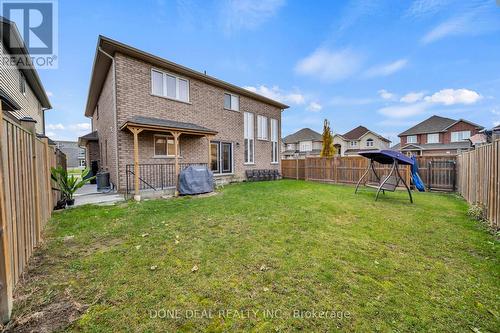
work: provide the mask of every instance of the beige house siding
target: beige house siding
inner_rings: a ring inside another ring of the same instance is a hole
[[[41,105],[32,90],[28,82],[26,82],[26,91],[24,95],[21,93],[20,86],[20,77],[21,73],[19,69],[8,66],[1,68],[0,85],[5,91],[21,108],[21,110],[11,113],[15,118],[20,119],[24,117],[30,117],[36,120],[36,131],[39,135],[44,132],[43,113]],[[9,54],[2,40],[0,43],[0,58],[9,57]]]
[[[119,127],[134,116],[144,116],[193,123],[219,132],[212,140],[229,142],[233,143],[233,156],[234,174],[229,176],[219,176],[232,180],[241,180],[245,178],[244,171],[251,168],[266,169],[279,169],[281,164],[271,164],[271,141],[257,140],[257,115],[263,115],[268,117],[268,127],[270,127],[270,118],[278,119],[278,147],[281,147],[281,109],[277,107],[240,95],[240,111],[232,111],[224,109],[224,94],[225,90],[196,79],[185,77],[189,82],[189,103],[169,99],[151,95],[151,70],[153,66],[143,61],[116,52],[115,56],[116,76],[117,121]],[[208,141],[204,138],[181,135],[180,142],[182,156],[181,163],[208,163]],[[244,112],[254,113],[255,165],[244,165],[244,139],[243,118]],[[118,165],[121,175],[125,175],[125,168],[127,164],[133,164],[133,136],[128,130],[119,130],[117,143],[119,160]],[[153,158],[153,133],[143,132],[139,136],[139,157],[140,163],[164,163],[173,162],[173,159],[161,158]],[[120,188],[124,189],[126,181],[125,177],[120,177]],[[98,129],[100,140],[102,131]],[[174,71],[165,71],[176,75]]]

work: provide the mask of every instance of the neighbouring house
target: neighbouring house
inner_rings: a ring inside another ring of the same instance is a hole
[[[479,133],[484,127],[463,119],[457,120],[434,115],[398,135],[400,139],[400,143],[393,148],[401,151],[409,155],[455,155],[461,151],[466,150],[471,148],[471,141],[468,139]]]
[[[66,162],[68,168],[84,168],[86,165],[86,153],[85,149],[79,146],[78,142],[72,141],[57,141],[56,139],[55,143],[57,148],[63,152],[66,156]]]
[[[471,136],[468,140],[470,141],[472,147],[476,148],[489,142],[491,142],[491,132],[487,131],[483,131],[481,132]]]
[[[178,171],[189,164],[208,164],[218,183],[245,180],[245,171],[252,169],[280,169],[279,155],[281,127],[281,112],[289,106],[255,93],[108,38],[99,35],[92,72],[85,113],[92,121],[92,132],[79,138],[79,143],[87,149],[87,165],[98,161],[99,169],[109,171],[111,181],[119,191],[130,191],[132,187],[136,196],[140,195],[139,190],[171,189],[176,186]]]
[[[319,156],[322,148],[322,135],[319,133],[309,128],[304,128],[294,133],[289,135],[282,139],[282,159],[293,159],[300,158],[302,159],[308,156],[312,157]]]
[[[36,70],[31,63],[21,63],[16,60],[30,58],[30,54],[26,48],[17,28],[14,22],[13,23],[0,15],[0,30],[1,34],[0,61],[2,62],[0,80],[0,97],[2,110],[6,116],[19,123],[28,122],[35,123],[35,131],[40,136],[45,136],[45,119],[44,112],[52,108],[49,99]]]
[[[333,142],[337,155],[344,156],[357,156],[359,151],[367,150],[388,149],[391,141],[363,126],[359,126],[343,134],[335,134],[333,138]]]
[[[498,126],[493,127],[492,132],[492,140],[500,140],[500,125],[496,125]]]

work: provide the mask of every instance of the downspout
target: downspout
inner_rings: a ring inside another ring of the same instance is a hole
[[[115,147],[115,159],[116,187],[118,188],[120,181],[119,167],[118,148],[118,128],[117,109],[116,96],[117,92],[116,75],[116,70],[115,61],[114,57],[106,52],[99,46],[98,48],[99,52],[100,52],[106,56],[111,59],[112,63],[113,77],[113,111],[114,115]]]

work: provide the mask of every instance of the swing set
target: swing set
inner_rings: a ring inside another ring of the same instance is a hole
[[[357,183],[355,193],[356,194],[361,184],[367,187],[374,188],[377,190],[375,200],[377,200],[381,191],[384,195],[386,191],[394,192],[401,181],[406,188],[409,196],[410,202],[413,203],[412,195],[409,186],[405,181],[400,172],[398,166],[401,165],[408,165],[413,166],[414,162],[412,159],[397,151],[391,150],[372,150],[368,151],[360,151],[358,154],[370,160],[368,167]],[[374,166],[374,162],[386,165],[393,165],[388,175],[380,177],[377,173]],[[368,175],[371,169],[372,170],[377,180],[376,184],[368,181]]]

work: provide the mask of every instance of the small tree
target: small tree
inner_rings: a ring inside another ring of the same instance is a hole
[[[322,149],[320,155],[321,157],[325,157],[329,158],[334,156],[336,154],[336,150],[333,144],[333,138],[331,130],[329,121],[326,119],[324,121],[324,125],[322,137],[323,142],[322,145]]]

